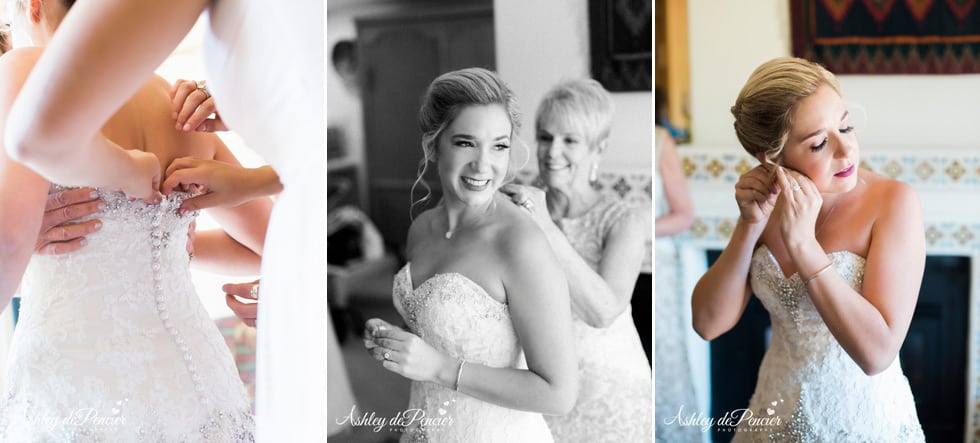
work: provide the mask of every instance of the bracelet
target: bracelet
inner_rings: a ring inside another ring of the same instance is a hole
[[[817,278],[823,273],[830,269],[833,263],[831,262],[826,265],[816,272],[815,274],[808,278],[804,280],[803,285],[805,286],[809,284],[809,283]]]
[[[459,392],[460,383],[460,379],[465,361],[466,360],[461,360],[457,373],[455,385],[455,391]]]

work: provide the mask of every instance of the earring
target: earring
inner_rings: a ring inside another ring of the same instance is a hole
[[[589,176],[589,181],[591,184],[595,184],[598,180],[598,162],[593,162],[590,169]]]

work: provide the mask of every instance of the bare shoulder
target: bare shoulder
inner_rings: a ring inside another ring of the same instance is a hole
[[[434,207],[426,210],[414,218],[409,228],[406,243],[406,250],[411,251],[419,242],[424,240],[427,236],[431,235],[432,227],[437,211]]]
[[[506,201],[498,203],[499,211],[499,220],[492,232],[494,243],[501,256],[514,265],[521,266],[534,257],[539,257],[551,251],[550,247],[544,233],[531,218],[521,208]]]
[[[870,171],[862,171],[861,178],[866,182],[868,187],[861,199],[862,204],[877,208],[879,215],[887,214],[902,213],[910,211],[920,211],[920,201],[917,193],[911,185]]]
[[[0,57],[0,77],[5,88],[15,87],[18,92],[26,77],[33,68],[43,52],[43,48],[39,47],[24,47],[11,50]]]

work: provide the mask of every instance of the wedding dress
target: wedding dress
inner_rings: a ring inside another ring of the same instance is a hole
[[[760,368],[756,389],[749,404],[749,419],[742,418],[733,442],[749,442],[923,442],[924,436],[918,420],[913,397],[897,357],[885,371],[873,376],[866,375],[834,338],[810,299],[798,273],[786,278],[769,249],[764,244],[753,253],[750,275],[752,289],[772,317],[772,339]],[[834,268],[851,287],[860,292],[864,275],[865,259],[848,251],[838,251],[828,254]]]
[[[545,417],[557,442],[616,442],[620,443],[649,442],[653,433],[652,424],[652,376],[650,367],[633,321],[631,307],[627,304],[625,310],[607,328],[593,328],[577,317],[573,317],[573,331],[579,371],[579,390],[575,407],[566,415]],[[560,227],[573,247],[593,270],[597,270],[602,257],[605,238],[616,222],[628,214],[629,207],[624,201],[605,197],[579,218],[562,218]]]
[[[257,327],[256,418],[258,441],[326,441],[327,413],[326,325],[328,317],[326,305],[326,182],[324,88],[324,0],[296,0],[285,3],[274,0],[213,0],[208,11],[210,24],[204,44],[208,84],[224,122],[276,170],[284,187],[277,199],[270,219],[263,253]],[[349,387],[330,380],[331,397],[349,392]]]
[[[0,442],[80,442],[207,441],[230,442],[253,441],[253,424],[249,401],[225,341],[196,294],[189,270],[189,257],[186,249],[188,226],[194,217],[176,215],[183,195],[175,193],[156,206],[130,200],[121,193],[100,191],[107,208],[97,215],[103,228],[87,237],[89,244],[76,252],[60,256],[34,255],[24,275],[21,308],[10,351],[4,395],[0,400]]]
[[[411,331],[440,352],[468,363],[498,368],[509,367],[527,369],[524,355],[507,306],[494,299],[481,287],[463,275],[456,273],[436,274],[414,288],[408,263],[395,276],[393,292],[394,304]],[[401,442],[511,442],[546,443],[552,441],[551,434],[541,414],[515,410],[491,404],[433,383],[412,381],[408,412],[400,423],[405,427]]]
[[[671,419],[682,411],[697,411],[701,409],[696,399],[686,339],[687,331],[692,327],[686,320],[685,312],[690,306],[689,294],[685,294],[681,284],[681,265],[675,237],[664,236],[655,238],[655,329],[655,396],[656,410],[655,419],[656,439],[657,443],[694,443],[702,441],[702,430],[695,426],[683,426]],[[655,218],[670,214],[670,209],[659,168],[655,168]],[[666,129],[656,127],[655,154],[659,166],[661,150],[670,136]]]

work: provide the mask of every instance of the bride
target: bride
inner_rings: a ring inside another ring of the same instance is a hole
[[[413,380],[409,409],[423,413],[403,422],[403,441],[460,442],[551,442],[551,434],[541,414],[562,415],[574,406],[577,386],[575,360],[571,345],[571,316],[568,292],[563,274],[540,228],[498,189],[509,178],[511,153],[519,119],[511,90],[493,73],[477,67],[446,73],[434,80],[425,94],[419,116],[424,156],[418,177],[422,178],[430,161],[436,164],[443,194],[440,204],[422,213],[410,226],[407,248],[408,262],[394,278],[394,304],[408,325],[408,332],[378,319],[368,320],[366,345],[385,368]]]
[[[187,235],[194,214],[180,215],[177,210],[186,192],[144,203],[107,188],[97,191],[104,203],[99,231],[87,236],[87,246],[68,255],[31,257],[48,192],[64,189],[2,154],[0,161],[0,232],[3,248],[0,302],[4,307],[24,274],[22,308],[10,351],[4,395],[0,401],[0,441],[252,441],[254,427],[248,399],[226,344],[195,293],[188,269]],[[169,84],[159,77],[152,77],[104,124],[100,134],[113,143],[136,148],[123,154],[165,165],[179,157],[191,156],[237,163],[226,147],[213,135],[175,132],[170,115]],[[235,261],[257,264],[271,207],[270,200],[256,200],[231,209],[214,210],[212,214],[225,228],[224,232],[198,233],[196,252],[204,260],[231,255]],[[49,42],[68,10],[69,2],[17,1],[13,28],[18,47],[28,40],[42,46]],[[0,123],[7,121],[11,104],[44,48],[20,47],[0,58]]]
[[[801,441],[920,442],[924,439],[907,379],[902,372],[898,354],[910,325],[924,269],[925,243],[922,215],[917,195],[910,186],[860,168],[859,147],[836,78],[822,66],[802,59],[785,57],[766,62],[751,74],[732,108],[736,134],[743,147],[763,164],[742,175],[735,187],[735,197],[741,213],[727,248],[696,285],[692,299],[694,329],[708,341],[733,328],[754,292],[772,317],[772,339],[760,368],[756,389],[733,441]]]

